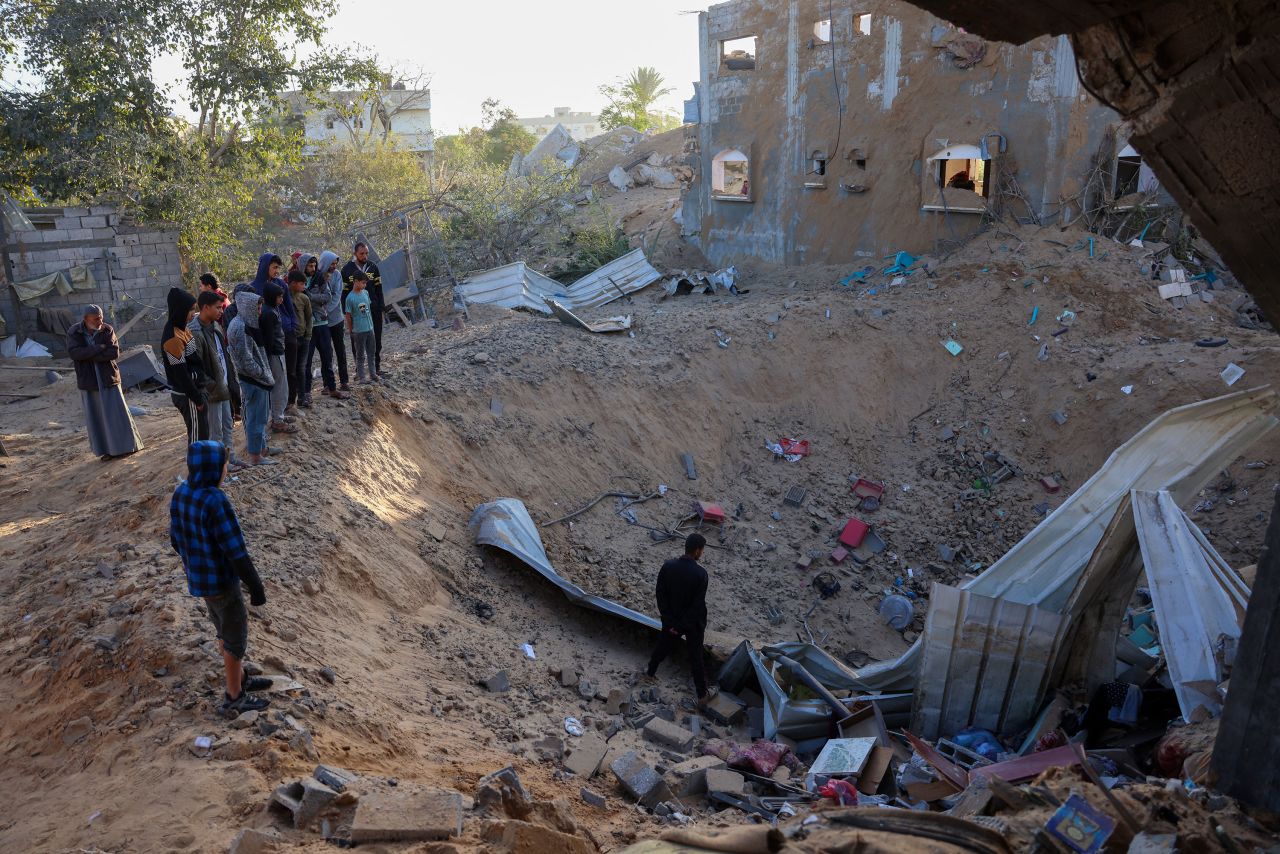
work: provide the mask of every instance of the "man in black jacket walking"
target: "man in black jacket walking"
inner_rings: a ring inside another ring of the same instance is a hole
[[[708,573],[698,562],[704,551],[706,540],[701,534],[693,533],[686,539],[684,556],[665,561],[658,575],[656,595],[662,626],[659,640],[648,665],[648,676],[654,677],[661,662],[672,653],[678,640],[684,636],[699,705],[704,704],[709,698],[703,655],[704,634],[707,622],[706,594],[708,583]]]
[[[342,269],[341,276],[343,284],[342,303],[345,307],[346,298],[352,289],[353,276],[358,271],[365,273],[367,280],[366,290],[369,294],[373,316],[374,332],[375,364],[372,371],[379,376],[383,375],[381,360],[385,305],[382,281],[378,267],[375,263],[369,260],[369,247],[362,241],[355,244],[353,259],[347,262]]]

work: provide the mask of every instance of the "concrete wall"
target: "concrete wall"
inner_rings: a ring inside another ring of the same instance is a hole
[[[737,0],[712,7],[700,16],[699,130],[696,149],[688,158],[697,175],[685,198],[684,232],[717,265],[747,256],[778,263],[842,263],[888,255],[897,250],[929,251],[939,239],[956,239],[977,230],[982,214],[927,211],[923,205],[939,206],[938,189],[929,182],[927,158],[948,145],[978,144],[985,134],[1000,133],[1008,141],[1004,162],[1037,214],[1046,221],[1060,217],[1060,199],[1076,194],[1107,128],[1120,117],[1088,96],[1079,85],[1069,40],[1044,36],[1020,47],[988,41],[984,58],[971,68],[958,68],[945,44],[960,32],[946,22],[902,1],[882,0],[833,7],[823,0]],[[710,183],[712,157],[726,148],[737,148],[750,155],[751,202],[713,200]],[[756,69],[735,71],[720,67],[721,41],[757,36]],[[834,13],[831,43],[811,42],[815,23]],[[822,149],[828,156],[826,176],[809,175],[809,154]],[[871,14],[870,33],[862,34],[854,18]],[[1018,202],[1008,212],[1021,217],[1029,213]],[[954,206],[955,190],[947,190],[948,206]]]
[[[8,234],[7,248],[17,281],[33,279],[78,265],[90,268],[96,281],[95,291],[74,291],[63,296],[51,290],[34,305],[19,304],[16,317],[12,288],[0,300],[0,310],[10,335],[19,331],[57,353],[65,351],[65,337],[37,330],[37,307],[55,308],[70,307],[77,312],[87,303],[101,304],[110,324],[119,328],[145,306],[154,307],[147,317],[137,323],[123,340],[126,345],[157,343],[166,313],[166,296],[171,287],[183,287],[176,231],[121,225],[114,207],[70,207],[53,216],[53,228],[18,231]],[[48,217],[32,216],[47,223]]]

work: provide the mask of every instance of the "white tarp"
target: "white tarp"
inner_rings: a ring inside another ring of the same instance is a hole
[[[1223,655],[1231,653],[1242,632],[1242,611],[1237,607],[1242,598],[1247,604],[1248,588],[1198,531],[1196,527],[1179,508],[1169,492],[1132,491],[1134,520],[1159,629],[1160,641],[1183,717],[1188,719],[1199,705],[1216,716],[1222,708],[1215,688],[1225,677]]]
[[[636,249],[567,286],[537,272],[522,261],[469,275],[458,284],[455,290],[468,304],[492,304],[512,309],[523,308],[545,314],[551,313],[544,300],[553,298],[573,312],[598,307],[648,286],[661,278],[661,274],[646,260],[642,249]]]
[[[979,594],[1061,612],[1121,501],[1132,490],[1168,490],[1177,504],[1188,500],[1225,466],[1277,426],[1275,393],[1267,386],[1178,407],[1159,416],[1113,452],[1100,469],[1070,497],[999,560],[963,588]],[[870,665],[856,672],[863,690],[909,690],[913,687],[921,651],[920,640],[898,659]]]

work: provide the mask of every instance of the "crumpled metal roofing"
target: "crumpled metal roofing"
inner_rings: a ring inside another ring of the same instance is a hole
[[[456,287],[456,292],[469,304],[492,304],[511,309],[523,308],[545,314],[551,313],[544,300],[552,297],[572,311],[598,307],[641,289],[659,280],[662,276],[646,259],[642,249],[636,249],[566,286],[532,269],[523,261],[468,275]]]
[[[512,554],[562,590],[568,599],[578,605],[621,617],[653,630],[661,630],[661,624],[658,620],[603,598],[588,593],[559,575],[549,561],[536,527],[523,503],[519,499],[501,498],[476,507],[469,524],[475,532],[477,544],[493,546]]]

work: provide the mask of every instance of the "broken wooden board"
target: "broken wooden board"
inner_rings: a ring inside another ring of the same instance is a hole
[[[632,324],[631,316],[619,316],[591,323],[584,321],[562,304],[551,298],[544,298],[544,301],[553,314],[563,323],[593,333],[602,333],[621,332],[629,330]]]

